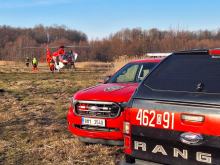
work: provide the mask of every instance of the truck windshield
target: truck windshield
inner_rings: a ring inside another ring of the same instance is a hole
[[[129,63],[122,68],[114,75],[112,77],[108,82],[109,83],[137,83],[141,82],[144,78],[157,63]]]
[[[220,58],[213,57],[209,55],[182,55],[172,55],[162,62],[148,77],[144,82],[145,86],[147,86],[157,92],[161,91],[171,91],[192,92],[218,93],[220,93],[220,88],[219,84],[220,80]]]

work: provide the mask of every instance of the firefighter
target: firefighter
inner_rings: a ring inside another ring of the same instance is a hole
[[[35,71],[37,71],[38,70],[37,65],[38,67],[38,62],[35,56],[32,61],[32,66],[33,66],[32,70]]]
[[[75,64],[76,60],[78,56],[78,55],[74,50],[74,53],[71,49],[70,54],[71,52],[71,57],[72,61],[71,59],[71,65],[73,69],[76,69]]]
[[[46,53],[46,60],[50,69],[50,71],[54,72],[55,68],[55,67],[54,64],[55,66],[55,61],[53,60],[52,55],[48,47],[47,46]]]

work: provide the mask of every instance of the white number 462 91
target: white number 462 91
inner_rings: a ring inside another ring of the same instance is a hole
[[[166,112],[160,113],[156,113],[156,111],[154,110],[147,110],[139,109],[139,110],[136,116],[136,120],[138,120],[140,125],[151,127],[161,126],[166,129],[174,129],[174,113]]]

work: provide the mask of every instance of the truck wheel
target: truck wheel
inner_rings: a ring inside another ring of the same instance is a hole
[[[131,164],[135,163],[135,158],[131,156],[126,154],[125,157],[125,159],[126,163],[130,163]]]

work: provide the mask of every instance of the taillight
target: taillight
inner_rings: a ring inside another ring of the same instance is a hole
[[[130,112],[129,108],[125,108],[125,119],[123,123],[123,133],[126,134],[130,134],[131,130],[130,129]]]
[[[199,123],[203,123],[205,119],[205,117],[200,115],[186,114],[181,114],[181,120],[185,122],[194,122],[192,123],[196,122]]]
[[[126,134],[130,134],[130,123],[128,122],[123,122],[123,133]]]
[[[131,144],[131,137],[126,135],[124,137],[124,152],[127,154],[131,154],[132,153]]]
[[[131,142],[131,128],[130,119],[130,115],[131,109],[127,108],[125,108],[125,122],[124,120],[123,125],[124,141],[124,151],[126,154],[130,154],[132,153]]]

